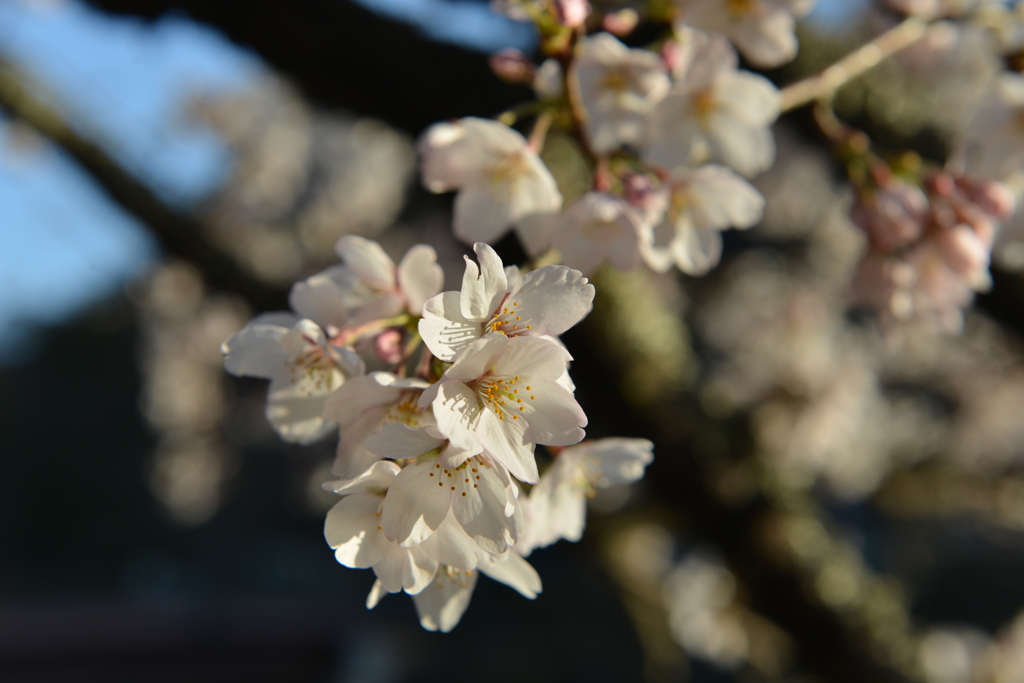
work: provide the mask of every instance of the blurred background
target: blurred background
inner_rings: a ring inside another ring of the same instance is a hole
[[[0,681],[262,681],[372,683],[427,681],[829,681],[1024,682],[1024,350],[1024,282],[1017,273],[1021,244],[1004,239],[993,291],[979,298],[959,337],[907,325],[893,341],[847,307],[848,284],[866,243],[848,219],[853,195],[807,115],[798,111],[777,124],[778,161],[756,184],[769,200],[764,223],[744,234],[728,233],[723,265],[706,278],[602,271],[593,315],[565,336],[590,436],[646,437],[655,441],[655,461],[642,482],[595,497],[585,539],[533,553],[545,590],[533,604],[493,581],[481,580],[462,623],[448,636],[421,631],[411,601],[400,594],[365,612],[372,574],[338,566],[322,536],[333,442],[305,448],[280,442],[264,421],[265,382],[229,377],[222,369],[218,345],[256,313],[285,308],[289,284],[333,263],[335,239],[350,232],[378,239],[394,258],[419,241],[437,248],[451,290],[459,285],[465,248],[450,235],[450,196],[430,196],[417,185],[414,136],[435,121],[469,115],[492,116],[532,95],[491,75],[486,55],[504,47],[535,50],[532,28],[501,17],[476,0],[253,0],[245,5],[193,0],[0,0],[0,631]],[[941,22],[919,43],[840,91],[836,111],[884,144],[941,162],[1001,64],[980,28]],[[783,84],[818,70],[894,22],[867,0],[822,0],[800,27],[801,55],[770,77]],[[569,200],[586,188],[586,170],[554,133],[544,153]],[[512,238],[496,246],[507,262],[524,260]]]

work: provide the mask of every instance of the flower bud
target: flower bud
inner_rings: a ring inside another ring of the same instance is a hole
[[[536,72],[533,81],[533,87],[539,99],[548,101],[561,99],[564,94],[564,80],[561,65],[555,58],[549,58],[543,62]]]
[[[588,0],[555,0],[554,4],[558,21],[563,25],[569,28],[575,28],[582,26],[591,12],[591,7]]]
[[[1000,220],[1005,220],[1013,214],[1016,207],[1016,200],[1009,188],[999,182],[982,180],[974,181],[964,178],[958,183],[967,196],[969,200],[976,204],[984,212]]]
[[[951,229],[941,231],[936,235],[935,240],[946,262],[952,270],[971,279],[974,274],[987,268],[989,264],[989,249],[985,243],[969,225],[961,224],[955,226]]]
[[[392,328],[381,333],[375,340],[375,350],[379,358],[386,363],[393,365],[402,360],[402,350],[401,345],[402,335],[400,330]]]
[[[882,251],[887,253],[918,240],[923,233],[925,215],[928,209],[928,200],[917,186],[895,179],[870,194],[861,195],[851,214],[852,221],[867,233],[873,246]]]
[[[639,21],[639,15],[635,10],[627,8],[605,16],[602,22],[602,27],[608,32],[620,37],[627,35],[635,29]]]
[[[533,65],[521,51],[513,48],[506,48],[494,54],[489,57],[489,64],[493,72],[504,81],[511,83],[527,83],[533,81],[535,73],[535,69]]]

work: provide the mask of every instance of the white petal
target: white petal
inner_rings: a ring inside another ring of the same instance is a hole
[[[722,166],[708,165],[691,172],[686,177],[689,206],[698,227],[723,229],[728,227],[745,228],[751,227],[761,219],[765,203],[764,197],[747,181],[729,169]],[[681,177],[674,173],[672,178]]]
[[[367,449],[385,458],[398,459],[415,458],[429,451],[440,448],[444,441],[430,435],[426,430],[412,428],[402,422],[392,422],[384,425],[367,439],[364,444]]]
[[[520,388],[534,380],[541,382],[555,382],[564,372],[566,363],[572,359],[563,345],[557,343],[546,337],[514,337],[508,339],[505,353],[495,359],[490,365],[496,375],[509,377],[520,376],[524,378],[517,382],[516,388]]]
[[[449,380],[470,381],[480,378],[497,360],[506,351],[509,341],[506,336],[496,333],[490,333],[473,342],[460,351],[454,359],[454,364],[446,370],[442,380]]]
[[[400,469],[395,463],[387,461],[379,461],[374,463],[352,479],[328,482],[323,485],[324,489],[342,495],[354,494],[358,493],[379,495],[388,489]]]
[[[694,226],[691,221],[677,223],[677,236],[670,247],[677,265],[681,271],[693,276],[701,276],[707,273],[719,263],[722,250],[722,244],[721,233],[714,229],[700,229]]]
[[[551,445],[572,445],[582,440],[586,434],[582,428],[587,425],[587,417],[572,395],[556,383],[540,383],[535,387],[529,401],[523,404],[528,408],[523,413],[528,425],[523,437],[525,441]]]
[[[432,583],[413,598],[423,628],[430,631],[449,632],[458,624],[470,601],[478,576],[476,571],[464,571],[454,570],[451,576],[440,570]]]
[[[646,439],[606,438],[587,443],[591,455],[597,459],[603,476],[597,483],[601,488],[634,482],[643,477],[645,467],[653,461],[653,443]]]
[[[455,477],[460,478],[458,489],[452,499],[452,508],[457,519],[466,533],[488,552],[497,554],[503,552],[517,541],[520,530],[515,528],[515,520],[505,514],[506,499],[505,484],[489,463],[472,460],[472,466],[459,470],[455,470]]]
[[[533,213],[520,218],[513,227],[525,251],[529,257],[534,258],[545,252],[551,245],[553,236],[558,226],[560,219],[560,213]]]
[[[752,177],[766,170],[772,165],[775,155],[775,144],[771,129],[763,127],[752,127],[729,112],[719,111],[712,118],[708,135],[714,158],[730,166],[746,177]]]
[[[377,563],[384,557],[387,541],[378,529],[379,523],[376,514],[382,501],[379,497],[368,495],[353,495],[344,498],[331,508],[326,518],[324,532],[328,544],[336,550],[335,555],[338,562],[350,568],[367,568]]]
[[[455,236],[465,243],[486,242],[496,242],[508,231],[517,218],[514,213],[510,187],[504,184],[497,185],[489,183],[477,182],[463,187],[459,192],[453,206],[453,227]]]
[[[528,599],[535,599],[542,590],[541,580],[535,569],[527,561],[517,554],[509,553],[504,561],[492,561],[479,564],[479,570],[491,578],[513,588]]]
[[[325,327],[332,326],[339,328],[344,327],[347,323],[351,312],[350,308],[361,302],[353,295],[358,286],[358,276],[346,266],[334,266],[303,281],[294,284],[289,295],[289,305],[299,316],[312,320]]]
[[[435,532],[419,546],[423,551],[442,564],[459,567],[463,569],[476,569],[480,549],[476,543],[463,529],[455,517],[453,512],[449,511],[448,515]]]
[[[772,68],[780,66],[792,60],[797,51],[797,41],[794,32],[794,23],[792,15],[784,10],[767,10],[763,15],[744,20],[732,33],[738,47],[747,59],[753,64],[762,68]]]
[[[530,272],[523,277],[518,287],[510,293],[509,298],[519,304],[516,311],[533,327],[531,334],[536,336],[561,334],[577,323],[591,310],[595,293],[594,288],[579,271],[563,266],[551,265]],[[524,322],[519,327],[524,327],[528,323]]]
[[[466,270],[464,275],[461,296],[461,311],[465,319],[483,322],[489,319],[507,292],[507,282],[501,260],[492,248],[482,242],[478,242],[473,246],[479,260],[479,266],[466,257]]]
[[[402,590],[409,594],[415,594],[427,587],[437,571],[438,563],[417,548],[401,548],[396,543],[388,542],[385,555],[380,561],[373,565],[373,570],[387,591],[393,593]]]
[[[379,579],[376,579],[374,583],[369,594],[368,594],[366,602],[367,609],[373,609],[387,593]]]
[[[531,150],[522,155],[526,166],[525,172],[512,181],[510,189],[511,217],[514,223],[526,216],[539,213],[544,214],[556,212],[562,207],[562,197],[554,177],[540,158]]]
[[[338,240],[335,247],[336,252],[342,259],[347,267],[361,279],[367,282],[372,283],[385,290],[393,290],[395,286],[396,269],[393,261],[387,255],[377,242],[355,235],[345,235]]]
[[[744,71],[739,71],[724,80],[714,95],[719,107],[728,111],[749,126],[761,128],[769,126],[778,118],[780,111],[780,95],[778,89],[767,79],[762,76]]]
[[[425,245],[416,245],[407,252],[398,267],[397,275],[399,287],[405,295],[409,312],[414,315],[420,315],[425,301],[438,294],[443,286],[444,276],[442,268],[436,261],[436,252],[432,247]]]
[[[269,388],[266,406],[266,417],[280,437],[287,441],[305,444],[313,443],[327,436],[336,426],[333,422],[324,419],[322,416],[327,394],[307,394],[303,383],[291,384],[292,376],[286,372],[272,380]]]
[[[478,177],[484,165],[491,161],[491,155],[474,138],[466,127],[457,123],[439,123],[428,128],[418,141],[419,156],[422,160],[422,177],[423,185],[432,192],[444,192],[456,189]]]
[[[230,373],[237,376],[249,376],[269,379],[279,374],[284,362],[290,358],[282,346],[281,341],[289,329],[277,325],[251,324],[233,335],[221,345],[221,352],[225,358],[225,369]]]
[[[417,382],[411,386],[409,380],[384,372],[375,372],[370,374],[353,377],[331,394],[325,403],[324,416],[344,426],[352,423],[368,410],[390,405],[396,401],[404,390],[411,388],[424,388],[429,385],[425,382]]]
[[[443,361],[450,362],[458,352],[480,337],[482,333],[481,323],[466,319],[461,312],[461,294],[457,292],[446,292],[428,300],[423,307],[423,316],[418,325],[420,334],[431,353]]]
[[[440,467],[437,456],[425,456],[406,466],[395,478],[388,490],[382,510],[381,524],[386,537],[406,547],[421,543],[437,529],[451,508],[451,494],[444,470]]]

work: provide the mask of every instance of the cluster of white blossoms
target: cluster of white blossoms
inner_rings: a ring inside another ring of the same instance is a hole
[[[294,312],[260,315],[222,345],[226,368],[232,374],[270,379],[266,417],[286,441],[308,443],[335,433],[340,436],[333,471],[340,479],[323,485],[343,497],[326,516],[325,535],[339,563],[351,568],[372,568],[377,577],[366,603],[371,608],[386,594],[403,591],[413,596],[424,629],[449,631],[461,620],[480,572],[533,599],[541,590],[541,580],[524,556],[561,538],[578,541],[583,528],[585,499],[597,488],[638,480],[652,457],[652,444],[644,440],[610,439],[581,443],[588,419],[576,401],[567,366],[572,358],[557,338],[591,310],[595,289],[578,270],[553,264],[523,273],[515,266],[505,267],[493,249],[482,242],[474,246],[478,262],[467,258],[461,291],[440,292],[444,278],[432,247],[415,245],[396,266],[376,242],[350,235],[339,240],[337,251],[344,262],[295,285],[289,299]],[[557,459],[541,477],[534,451],[537,444],[550,446]],[[518,483],[535,485],[527,496]]]
[[[590,275],[606,262],[626,271],[643,263],[662,273],[675,266],[689,275],[703,275],[720,262],[722,230],[755,226],[763,214],[764,197],[746,180],[770,168],[776,148],[770,127],[780,112],[779,91],[764,77],[739,69],[736,52],[723,34],[710,34],[679,24],[674,37],[659,45],[659,51],[627,47],[610,33],[602,32],[578,39],[564,74],[558,60],[550,59],[537,68],[507,52],[495,57],[495,68],[506,77],[531,80],[550,115],[567,111],[578,124],[585,151],[597,160],[594,188],[565,205],[557,185],[538,153],[544,133],[526,138],[500,121],[469,118],[435,124],[420,137],[424,185],[433,192],[458,191],[454,206],[455,234],[465,242],[494,241],[513,228],[530,257],[556,253],[562,263]]]

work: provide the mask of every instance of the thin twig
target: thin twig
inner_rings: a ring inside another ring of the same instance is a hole
[[[898,52],[908,47],[922,38],[929,27],[928,23],[916,17],[908,17],[904,21],[830,66],[820,73],[796,82],[782,89],[781,94],[781,111],[787,112],[813,102],[831,99],[837,90],[852,79],[864,73]]]

